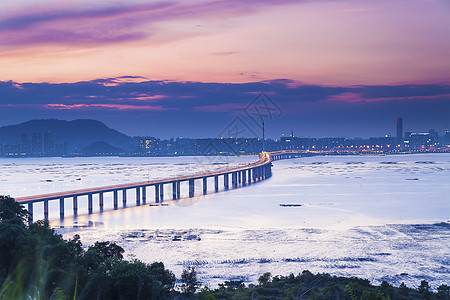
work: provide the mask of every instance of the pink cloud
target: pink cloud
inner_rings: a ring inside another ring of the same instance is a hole
[[[143,95],[133,98],[136,100],[145,101],[149,101],[162,99],[167,97],[169,96],[163,95],[153,95],[151,96],[147,95]]]
[[[108,108],[120,110],[140,110],[153,111],[157,111],[166,110],[160,106],[144,106],[132,105],[110,104],[73,104],[69,105],[63,104],[45,104],[44,107],[52,109],[61,110],[68,110],[88,108]]]
[[[367,98],[363,98],[361,93],[357,93],[347,92],[336,95],[329,96],[326,100],[328,101],[337,102],[353,103],[360,102],[378,102],[382,101],[403,100],[428,99],[439,99],[445,97],[450,97],[450,94],[429,95],[409,96],[389,97]]]

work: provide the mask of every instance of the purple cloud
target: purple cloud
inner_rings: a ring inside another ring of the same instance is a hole
[[[170,81],[146,81],[142,78],[130,76],[72,83],[34,83],[0,82],[0,107],[3,114],[0,125],[8,125],[35,118],[54,118],[65,119],[90,118],[104,121],[129,134],[149,134],[159,136],[215,136],[233,119],[237,116],[245,117],[244,109],[256,96],[261,90],[272,98],[284,112],[281,118],[267,124],[268,132],[274,136],[291,129],[305,136],[379,136],[394,130],[395,117],[404,117],[406,130],[427,130],[432,127],[441,132],[446,128],[450,128],[450,97],[448,85],[351,86],[333,86],[303,85],[290,80],[278,80],[237,84],[227,83],[182,82]]]
[[[86,21],[98,19],[115,18],[124,17],[134,13],[153,13],[162,9],[173,6],[172,2],[165,2],[167,3],[144,4],[129,6],[122,5],[113,7],[109,7],[89,9],[76,7],[71,7],[63,9],[49,9],[46,11],[37,11],[33,8],[28,8],[29,12],[17,14],[0,20],[0,27],[3,30],[18,30],[38,26],[41,24],[55,23],[59,21]]]
[[[42,9],[32,6],[24,7],[22,12],[0,15],[0,37],[3,46],[69,43],[89,43],[96,44],[122,42],[122,41],[143,39],[154,34],[156,30],[149,29],[143,30],[142,25],[168,20],[204,17],[211,18],[227,16],[232,17],[256,12],[268,6],[280,5],[299,2],[292,0],[286,0],[274,2],[266,0],[256,1],[220,0],[200,3],[183,1],[175,2],[161,2],[150,4],[139,4],[133,3],[97,8],[89,8],[73,5],[62,8],[48,8]]]

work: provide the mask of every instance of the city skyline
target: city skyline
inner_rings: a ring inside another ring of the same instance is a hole
[[[283,135],[274,139],[262,137],[250,130],[245,130],[246,124],[235,122],[218,137],[202,138],[173,138],[167,139],[150,136],[135,136],[131,137],[108,127],[99,121],[91,120],[85,120],[65,121],[52,119],[48,120],[34,120],[13,126],[0,127],[0,157],[32,157],[97,156],[148,156],[225,155],[254,155],[266,151],[270,152],[274,151],[295,150],[319,152],[337,155],[368,153],[377,154],[424,152],[448,152],[450,145],[450,130],[446,130],[444,134],[440,134],[431,128],[428,132],[403,132],[402,123],[402,118],[396,118],[397,135],[371,137],[367,139],[338,137],[310,138],[295,136],[293,131],[288,135]],[[234,132],[239,135],[233,136]]]

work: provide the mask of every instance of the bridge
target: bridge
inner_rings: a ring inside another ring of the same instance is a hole
[[[180,199],[181,182],[188,182],[190,199],[195,196],[195,182],[198,181],[202,182],[202,186],[203,194],[208,194],[208,189],[207,178],[214,178],[214,191],[219,192],[219,177],[223,175],[223,183],[225,191],[230,188],[230,175],[231,177],[231,188],[235,188],[252,184],[266,179],[272,176],[272,161],[309,155],[308,151],[289,150],[284,151],[268,152],[260,152],[258,161],[242,166],[221,170],[190,175],[131,183],[99,187],[45,194],[15,198],[16,201],[23,205],[27,205],[27,208],[31,215],[29,222],[33,223],[33,204],[43,202],[44,210],[44,219],[48,220],[49,216],[49,201],[59,201],[59,209],[60,219],[64,219],[65,213],[65,198],[73,198],[73,215],[78,216],[78,201],[80,197],[87,196],[88,211],[89,215],[93,213],[93,198],[95,194],[98,197],[99,209],[102,213],[104,206],[104,193],[112,193],[113,197],[113,206],[114,210],[119,209],[119,195],[121,192],[122,196],[123,209],[127,204],[127,190],[135,190],[136,196],[136,206],[147,205],[147,191],[150,187],[154,189],[154,203],[162,203],[164,200],[164,188],[171,185],[172,187],[172,200],[176,200]]]

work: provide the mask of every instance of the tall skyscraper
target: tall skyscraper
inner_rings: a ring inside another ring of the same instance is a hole
[[[403,119],[399,117],[399,118],[396,119],[397,138],[397,139],[399,142],[402,141],[403,137]]]
[[[31,147],[32,155],[35,156],[42,156],[43,152],[43,147],[42,134],[40,133],[33,133],[32,136]]]

